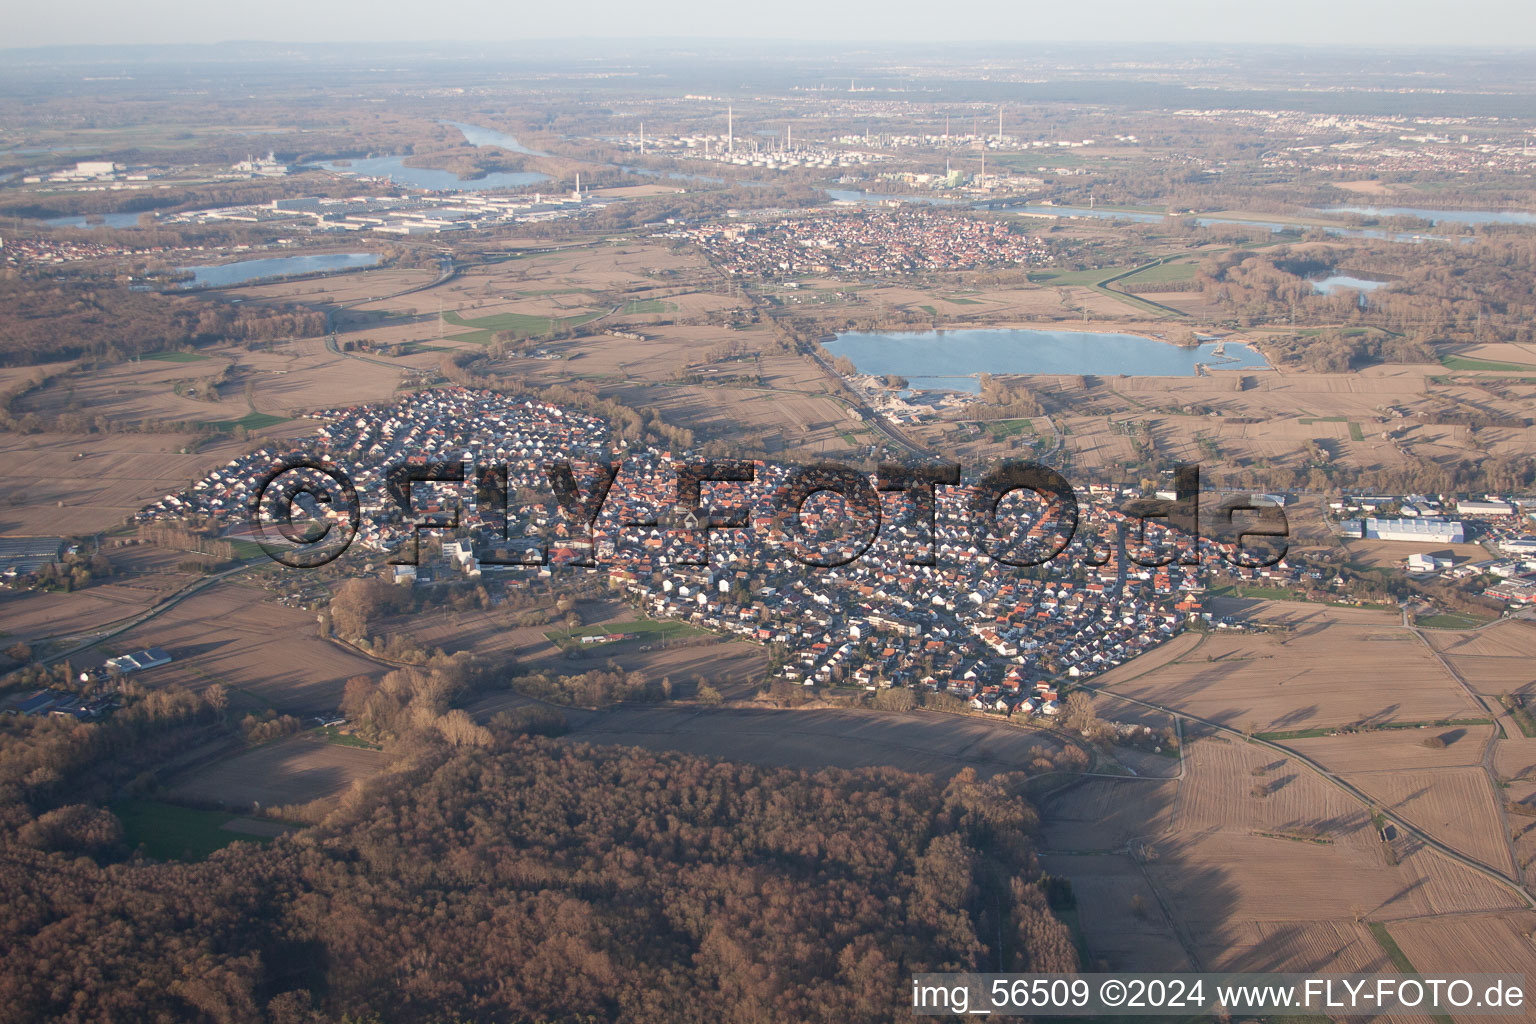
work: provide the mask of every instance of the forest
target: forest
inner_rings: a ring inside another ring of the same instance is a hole
[[[1078,965],[1069,930],[1050,911],[1066,887],[1042,874],[1031,845],[1036,813],[1010,791],[1010,776],[983,783],[968,769],[948,782],[888,770],[797,772],[534,737],[508,719],[494,719],[485,744],[459,744],[422,732],[397,768],[349,795],[325,822],[267,844],[236,843],[197,863],[158,863],[125,850],[111,810],[78,801],[47,810],[15,802],[26,783],[9,773],[0,888],[9,910],[1,922],[0,1021],[396,1021],[861,1022],[887,1021],[902,1012],[908,975],[925,970],[1071,971]]]
[[[137,290],[112,280],[81,277],[35,277],[11,271],[0,273],[0,365],[14,366],[86,358],[115,362],[141,355],[229,339],[255,341],[321,334],[325,325],[325,314],[304,309],[232,304],[196,297]]]
[[[1404,362],[1433,361],[1431,346],[1441,342],[1532,341],[1536,307],[1529,284],[1536,265],[1536,244],[1524,233],[1489,229],[1468,244],[1406,245],[1335,243],[1278,248],[1273,253],[1255,254],[1239,249],[1204,259],[1186,288],[1196,290],[1246,324],[1326,321],[1377,327],[1391,334],[1391,342],[1374,352],[1358,352],[1337,358],[1338,335],[1320,344],[1307,360],[1316,371],[1335,372],[1372,361]],[[1309,279],[1338,271],[1387,282],[1392,286],[1375,291],[1362,303],[1358,292],[1346,290],[1327,295],[1318,294]]]

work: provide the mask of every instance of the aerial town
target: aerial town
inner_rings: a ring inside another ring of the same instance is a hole
[[[981,222],[941,212],[899,210],[802,218],[787,218],[771,223],[730,223],[675,229],[666,233],[666,237],[688,238],[698,244],[724,272],[732,276],[791,277],[811,273],[857,280],[863,276],[932,271],[950,271],[1002,265],[1025,265],[1044,261],[1049,251],[1042,241],[1023,232],[1023,225]]]
[[[1210,993],[1225,976],[1266,989],[1176,1007],[1187,1019],[1282,1020],[1311,985],[1459,980],[1521,1018],[1536,956],[1536,291],[1536,14],[1508,0],[1456,6],[1108,4],[949,10],[443,5],[398,16],[348,0],[295,12],[205,6],[196,18],[87,0],[11,14],[0,75],[0,890],[0,1024],[467,1022],[881,1024],[918,1016],[1142,1019],[1149,1007],[1107,1002],[1114,985],[1154,976]],[[1423,1003],[1306,1004],[1307,1020],[1480,1021],[1441,991]]]
[[[884,687],[941,690],[1002,712],[1034,696],[1029,710],[1055,714],[1055,679],[1087,679],[1121,665],[1190,627],[1230,629],[1240,625],[1206,610],[1201,597],[1211,588],[1256,581],[1283,588],[1303,582],[1304,570],[1286,563],[1243,566],[1228,546],[1203,537],[1197,565],[1161,556],[1159,545],[1189,546],[1188,539],[1148,523],[1143,556],[1119,554],[1106,540],[1138,525],[1106,499],[1124,498],[1096,486],[1085,493],[1077,536],[1038,576],[1012,575],[979,548],[963,491],[940,491],[930,540],[919,522],[886,528],[864,555],[842,566],[812,569],[790,553],[771,498],[783,488],[788,467],[764,462],[740,493],[722,492],[717,510],[745,509],[748,527],[713,533],[705,565],[695,566],[660,515],[676,502],[678,473],[672,454],[647,447],[614,451],[603,423],[557,406],[458,388],[423,393],[400,404],[316,411],[318,446],[301,452],[342,465],[357,491],[361,517],[355,540],[362,549],[392,556],[419,548],[418,521],[434,524],[443,553],[434,567],[407,556],[387,571],[392,581],[416,587],[472,580],[502,592],[563,572],[597,571],[642,610],[786,650],[778,676],[807,685],[853,683],[871,690]],[[1453,505],[1459,519],[1446,519],[1439,498],[1352,497],[1337,503],[1339,513],[1395,509],[1407,518],[1342,520],[1340,533],[1377,539],[1462,544],[1470,525],[1502,556],[1451,568],[1424,555],[1409,558],[1408,571],[1498,576],[1485,595],[1518,606],[1536,599],[1536,500],[1464,499]],[[142,521],[207,516],[222,529],[249,529],[262,480],[293,453],[267,446],[213,472],[184,494],[169,495],[139,514]],[[546,505],[502,510],[478,502],[473,484],[482,466],[504,466],[511,490],[549,492],[548,465],[567,460],[588,478],[594,463],[614,458],[621,466],[598,516],[585,525]],[[436,486],[407,512],[388,490],[390,470],[437,461],[458,467],[461,487]],[[1040,533],[1040,510],[1021,512],[1018,531]],[[931,545],[934,565],[910,564],[918,545]],[[319,514],[340,525],[351,511],[337,504]],[[803,510],[800,517],[813,533],[825,511]]]

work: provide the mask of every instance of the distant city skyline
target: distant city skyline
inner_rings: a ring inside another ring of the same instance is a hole
[[[1358,45],[1363,46],[1536,48],[1536,5],[1526,0],[1467,0],[1450,7],[1436,0],[1303,0],[1264,5],[1215,0],[1155,3],[1132,0],[1103,0],[1094,6],[987,1],[940,8],[913,0],[834,5],[795,0],[750,7],[697,0],[671,0],[649,5],[596,0],[577,6],[514,5],[483,0],[449,0],[426,7],[401,0],[341,0],[320,4],[270,0],[259,7],[165,0],[146,0],[133,4],[84,0],[71,4],[18,6],[7,17],[6,47],[130,44],[197,44],[249,40],[289,42],[511,42],[544,39],[660,40],[743,39],[840,43],[1078,42],[1153,42]]]

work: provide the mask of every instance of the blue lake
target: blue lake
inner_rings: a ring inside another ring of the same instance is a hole
[[[905,376],[913,388],[934,388],[979,392],[979,374],[1074,374],[1146,376],[1194,376],[1200,362],[1212,369],[1268,369],[1263,356],[1243,343],[1226,343],[1224,355],[1216,355],[1217,342],[1205,342],[1196,347],[1182,347],[1151,338],[1118,333],[990,328],[918,332],[845,332],[824,346],[833,354],[848,357],[862,373]]]
[[[1472,225],[1499,224],[1536,225],[1536,213],[1520,211],[1458,210],[1438,210],[1414,207],[1343,206],[1319,210],[1323,213],[1350,213],[1373,217],[1404,216],[1420,218],[1435,224],[1443,223]]]
[[[1345,289],[1363,292],[1369,292],[1381,287],[1386,286],[1389,282],[1360,278],[1345,274],[1334,274],[1323,278],[1311,281],[1314,291],[1319,294],[1332,294]]]
[[[399,185],[425,190],[467,192],[520,188],[550,180],[549,176],[535,172],[493,172],[472,180],[460,180],[456,172],[404,166],[403,157],[393,156],[354,159],[343,165],[337,162],[324,162],[317,165],[332,172],[379,178],[389,178]]]
[[[1025,209],[1029,215],[1037,215],[1065,217],[1088,217],[1100,219],[1123,220],[1141,223],[1159,223],[1166,219],[1164,214],[1112,210],[1101,208],[1091,208],[1070,206],[1029,204]]]
[[[177,270],[193,272],[194,278],[182,287],[219,287],[297,275],[355,269],[376,266],[381,259],[377,253],[329,253],[247,260],[217,265],[181,267]]]
[[[97,228],[104,227],[117,229],[137,227],[141,213],[108,213],[96,215],[83,215],[48,218],[44,222],[51,226],[60,227]]]
[[[477,147],[486,146],[496,147],[517,153],[534,156],[550,156],[548,153],[530,148],[519,142],[515,136],[501,131],[476,125],[452,121],[443,121],[439,123],[455,127],[462,133],[469,144]]]
[[[880,204],[891,201],[944,206],[961,204],[964,200],[948,197],[913,195],[880,194],[848,189],[825,189],[827,195],[835,201],[862,204]]]

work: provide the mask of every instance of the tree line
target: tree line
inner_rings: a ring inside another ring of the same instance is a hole
[[[1043,875],[1032,846],[1037,817],[1004,777],[983,782],[968,769],[948,782],[889,770],[805,772],[715,763],[682,755],[582,746],[524,735],[541,723],[509,718],[494,720],[472,743],[423,734],[399,767],[352,794],[322,823],[264,846],[239,842],[198,863],[159,863],[123,852],[122,828],[108,807],[79,799],[30,813],[12,803],[0,840],[0,890],[9,910],[0,921],[0,1021],[189,1021],[318,1024],[324,1021],[711,1021],[851,1024],[886,1021],[906,1011],[908,977],[923,970],[1071,971],[1078,965],[1068,930],[1050,911],[1061,885]]]
[[[227,303],[202,298],[135,290],[113,280],[66,277],[38,277],[7,270],[0,273],[0,365],[12,366],[86,358],[115,362],[142,355],[229,340],[261,342],[296,336],[316,336],[324,332],[325,314],[299,308]]]

